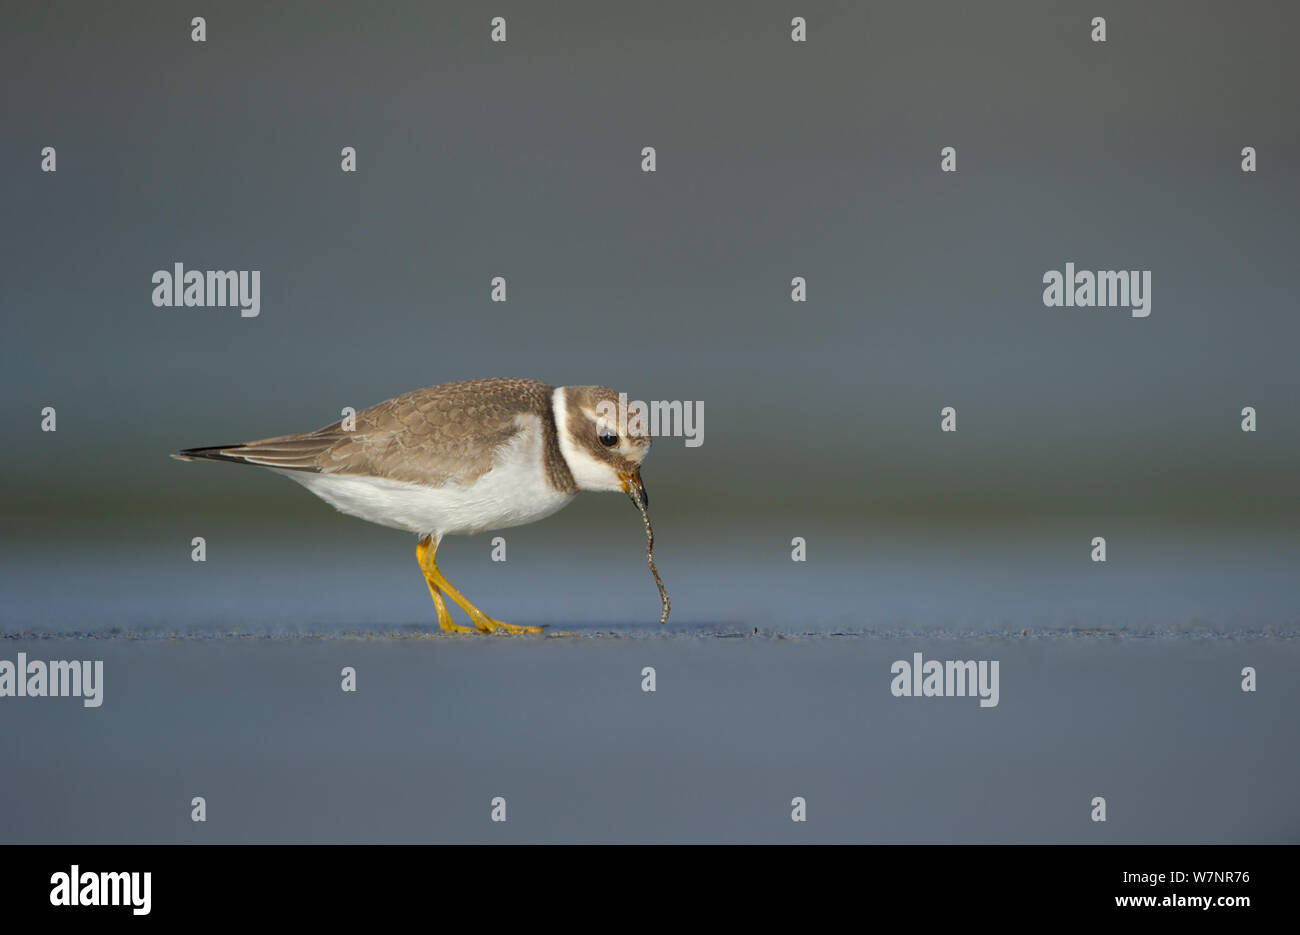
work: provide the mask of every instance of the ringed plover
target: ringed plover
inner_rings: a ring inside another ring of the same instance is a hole
[[[602,403],[617,407],[619,394],[602,386],[551,386],[529,379],[494,378],[442,384],[408,392],[358,412],[350,431],[339,421],[313,432],[262,439],[241,444],[192,448],[173,453],[175,459],[224,461],[267,467],[291,478],[345,514],[419,535],[416,553],[444,632],[474,632],[452,621],[443,594],[465,610],[478,632],[541,633],[542,627],[510,625],[487,616],[459,593],[438,570],[434,556],[443,536],[496,530],[530,523],[555,513],[582,491],[624,491],[644,513],[648,499],[639,469],[651,446],[650,439],[597,416]]]

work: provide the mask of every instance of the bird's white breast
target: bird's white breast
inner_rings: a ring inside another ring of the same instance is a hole
[[[567,504],[575,495],[553,489],[547,480],[543,457],[543,437],[540,419],[530,414],[517,417],[521,430],[495,452],[492,469],[469,484],[434,487],[363,475],[282,471],[340,511],[385,526],[407,530],[420,535],[433,534],[436,540],[447,534],[469,534],[526,524],[553,514]]]

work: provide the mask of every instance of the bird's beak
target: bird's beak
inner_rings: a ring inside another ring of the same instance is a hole
[[[639,467],[629,472],[619,474],[623,489],[638,508],[644,506],[648,508],[648,495],[639,472]]]

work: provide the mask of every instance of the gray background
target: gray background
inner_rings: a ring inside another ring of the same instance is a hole
[[[229,785],[211,840],[488,839],[476,803],[465,824],[389,825],[363,802],[420,784],[398,765],[338,784],[310,827],[286,815],[269,775],[324,782],[346,715],[312,708],[319,736],[287,713],[322,679],[336,708],[337,649],[363,671],[367,705],[350,723],[398,761],[494,763],[463,791],[475,803],[500,785],[535,788],[539,759],[580,774],[579,750],[628,776],[586,786],[609,834],[560,821],[543,794],[521,839],[763,839],[771,813],[788,825],[789,783],[723,746],[650,745],[663,769],[771,781],[772,795],[720,810],[643,770],[609,738],[638,692],[644,646],[720,691],[669,677],[657,697],[665,731],[690,731],[711,704],[737,704],[734,731],[833,791],[876,758],[907,764],[927,748],[927,733],[1003,717],[976,771],[998,807],[982,810],[941,785],[897,828],[879,816],[917,789],[907,768],[881,775],[869,800],[840,796],[836,823],[806,835],[897,840],[1064,840],[1099,781],[1068,780],[1028,752],[1056,748],[1079,709],[1114,727],[1080,756],[1156,801],[1243,801],[1217,820],[1131,807],[1111,840],[1296,840],[1294,698],[1263,693],[1249,715],[1235,689],[1241,665],[1268,662],[1268,690],[1295,680],[1297,615],[1297,243],[1296,8],[1291,4],[1149,3],[1107,11],[1085,4],[439,4],[113,5],[7,5],[0,36],[5,118],[0,157],[4,228],[0,584],[1,657],[106,658],[109,702],[92,714],[69,702],[0,702],[6,786],[22,804],[0,820],[4,840],[187,840],[190,787]],[[548,521],[508,532],[509,562],[489,562],[489,535],[445,543],[439,564],[492,615],[580,635],[553,642],[414,641],[435,619],[406,536],[339,515],[284,479],[233,466],[177,464],[168,451],[309,429],[415,386],[494,374],[611,385],[639,398],[703,400],[705,445],[660,439],[645,469],[674,622],[662,636],[636,515],[622,498],[587,495]],[[887,663],[959,636],[977,657],[1003,659],[1003,705],[994,713],[915,701],[916,720],[869,739],[847,725],[897,717]],[[1065,265],[1153,270],[1152,313],[1042,306],[1042,274]],[[150,275],[179,261],[194,269],[261,269],[263,312],[152,307]],[[494,685],[502,709],[551,712],[545,743],[492,746],[493,709],[467,703],[460,679]],[[764,710],[825,692],[812,717],[846,729],[801,735],[809,720],[772,725]],[[560,688],[587,680],[609,730],[590,734]],[[42,763],[60,762],[100,792],[67,803]],[[1210,715],[1159,700],[1231,689]],[[198,722],[205,754],[155,743]],[[222,691],[199,689],[227,652],[240,655]],[[990,780],[1012,749],[1029,760],[1010,786]],[[1144,711],[1176,745],[1152,744],[1131,722]],[[146,777],[175,769],[175,813],[156,790]],[[1256,765],[1231,781],[1203,767],[1241,757]],[[149,642],[43,642],[66,634],[146,638]],[[1028,677],[1034,646],[1049,655],[1052,679]],[[509,43],[487,42],[489,16],[508,17]],[[790,16],[808,17],[810,42],[789,42]],[[492,276],[509,278],[509,303],[487,300]],[[1101,701],[1143,684],[1135,710]],[[1088,41],[1091,16],[1108,16],[1108,42]],[[959,172],[939,172],[939,149],[958,147]],[[207,16],[208,42],[190,43],[190,16]],[[1260,172],[1239,172],[1242,146],[1258,148]],[[789,302],[793,275],[808,277],[810,301]],[[339,172],[342,146],[357,147],[360,172]],[[1094,535],[1108,537],[1109,562],[1087,560]],[[937,429],[944,405],[960,411],[956,435]],[[638,171],[643,145],[658,148],[658,173]],[[39,432],[41,407],[58,408],[58,433]],[[58,173],[38,172],[44,145],[58,148]],[[788,560],[794,535],[808,538],[808,564]],[[1244,405],[1259,410],[1260,432],[1238,430]],[[817,650],[791,657],[789,637],[806,634]],[[1197,755],[1189,752],[1203,715],[1213,729]],[[194,535],[208,539],[208,562],[189,561]],[[129,758],[85,738],[118,737]],[[435,722],[455,740],[410,734]],[[1066,811],[1019,809],[1026,796]],[[235,633],[274,639],[227,647]]]

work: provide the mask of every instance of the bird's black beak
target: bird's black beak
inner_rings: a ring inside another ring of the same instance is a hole
[[[623,489],[635,505],[639,508],[643,507],[648,508],[648,493],[640,476],[639,467],[627,473],[619,473]]]

